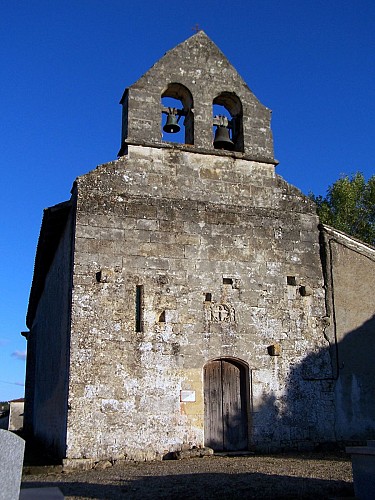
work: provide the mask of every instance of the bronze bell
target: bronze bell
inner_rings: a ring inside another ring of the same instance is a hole
[[[234,150],[234,144],[230,138],[229,133],[229,129],[226,127],[221,125],[217,127],[213,144],[215,149],[229,150],[230,151]]]
[[[180,131],[180,127],[177,121],[177,118],[175,114],[169,113],[168,112],[166,124],[164,125],[163,130],[168,133],[177,133]]]

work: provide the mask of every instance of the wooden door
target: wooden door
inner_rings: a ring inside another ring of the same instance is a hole
[[[231,451],[247,449],[248,443],[248,430],[246,384],[246,369],[241,365],[233,361],[224,359],[220,359],[211,362],[204,367],[204,393],[205,415],[205,445],[217,450],[224,450]]]

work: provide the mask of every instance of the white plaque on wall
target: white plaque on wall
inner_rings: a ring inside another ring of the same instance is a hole
[[[195,391],[191,390],[181,390],[180,393],[180,401],[183,402],[195,402]]]

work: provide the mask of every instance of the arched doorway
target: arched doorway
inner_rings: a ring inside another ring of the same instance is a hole
[[[229,358],[222,358],[211,361],[204,366],[204,412],[205,445],[218,451],[222,450],[231,451],[243,450],[248,448],[248,370],[244,363]]]

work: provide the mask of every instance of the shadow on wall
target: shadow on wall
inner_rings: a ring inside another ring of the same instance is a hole
[[[285,449],[313,449],[317,443],[338,442],[344,443],[365,441],[369,439],[375,439],[375,365],[374,357],[375,349],[375,315],[360,327],[346,334],[342,341],[335,346],[331,346],[308,355],[302,362],[291,367],[286,383],[286,388],[281,387],[270,391],[265,391],[254,400],[252,416],[253,439],[257,449],[264,451],[273,451]],[[279,360],[274,357],[274,376],[277,377],[277,364]],[[253,378],[258,376],[260,381],[261,375],[253,372]]]
[[[375,362],[374,358],[375,348],[375,315],[355,330],[347,334],[338,345],[337,354],[337,363],[339,376],[335,386],[336,418],[336,436],[338,440],[375,439]]]

